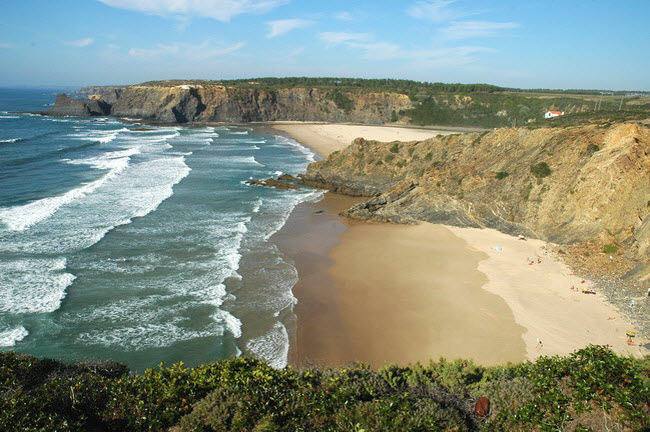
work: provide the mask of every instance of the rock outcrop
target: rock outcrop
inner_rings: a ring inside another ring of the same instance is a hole
[[[278,179],[268,178],[270,179],[264,180],[252,179],[245,182],[247,184],[253,186],[259,186],[272,187],[277,189],[292,190],[299,190],[300,187],[292,183]]]
[[[109,115],[111,107],[105,100],[93,100],[74,98],[69,97],[64,94],[59,94],[56,98],[55,106],[43,114],[58,116],[80,116],[84,117],[89,116],[100,116]]]
[[[407,95],[387,92],[365,93],[345,93],[327,90],[304,88],[283,88],[272,90],[230,87],[219,85],[178,85],[172,86],[150,85],[137,85],[124,88],[109,88],[102,93],[101,102],[110,106],[110,115],[118,117],[134,117],[160,123],[280,121],[309,121],[354,122],[373,124],[389,122],[393,113],[411,108],[412,104]],[[55,110],[59,108],[58,98]],[[65,106],[63,99],[61,109]]]
[[[638,124],[620,123],[609,126],[594,125],[566,128],[507,128],[489,132],[446,136],[419,142],[385,143],[357,139],[345,150],[333,153],[328,159],[311,164],[303,178],[304,183],[352,195],[372,197],[344,212],[347,216],[358,219],[407,223],[419,220],[461,226],[494,228],[510,234],[522,234],[562,244],[597,240],[605,244],[613,243],[622,247],[629,258],[642,265],[637,271],[638,277],[647,277],[650,259],[650,129]]]

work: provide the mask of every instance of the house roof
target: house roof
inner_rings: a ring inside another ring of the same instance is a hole
[[[550,113],[555,114],[562,115],[562,112],[560,111],[549,111]]]

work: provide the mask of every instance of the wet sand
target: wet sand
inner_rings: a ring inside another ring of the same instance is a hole
[[[337,212],[355,203],[354,199],[328,193],[320,203],[305,203],[298,206],[283,229],[273,239],[282,251],[294,259],[299,272],[299,282],[293,289],[298,301],[295,311],[298,318],[290,354],[290,363],[296,366],[315,365],[341,365],[363,360],[376,368],[388,363],[406,364],[440,358],[474,358],[482,364],[494,364],[525,359],[525,346],[521,336],[525,329],[515,323],[512,312],[500,297],[480,288],[487,280],[477,267],[484,254],[474,251],[445,227],[428,224],[413,226],[384,225],[355,222],[337,216]]]

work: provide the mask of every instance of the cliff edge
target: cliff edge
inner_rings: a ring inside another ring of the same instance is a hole
[[[521,234],[565,245],[593,241],[601,245],[612,244],[625,251],[625,255],[637,265],[635,276],[646,279],[649,275],[650,221],[650,129],[640,124],[621,123],[612,125],[594,125],[564,128],[509,128],[486,132],[439,137],[420,142],[386,143],[357,139],[345,150],[333,153],[328,159],[310,164],[302,180],[308,184],[351,195],[371,197],[344,213],[351,218],[386,222],[407,223],[422,221],[470,227],[489,227],[513,235]]]

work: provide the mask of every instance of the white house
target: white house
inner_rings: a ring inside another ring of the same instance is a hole
[[[544,117],[547,119],[564,115],[564,112],[556,111],[547,111]]]

